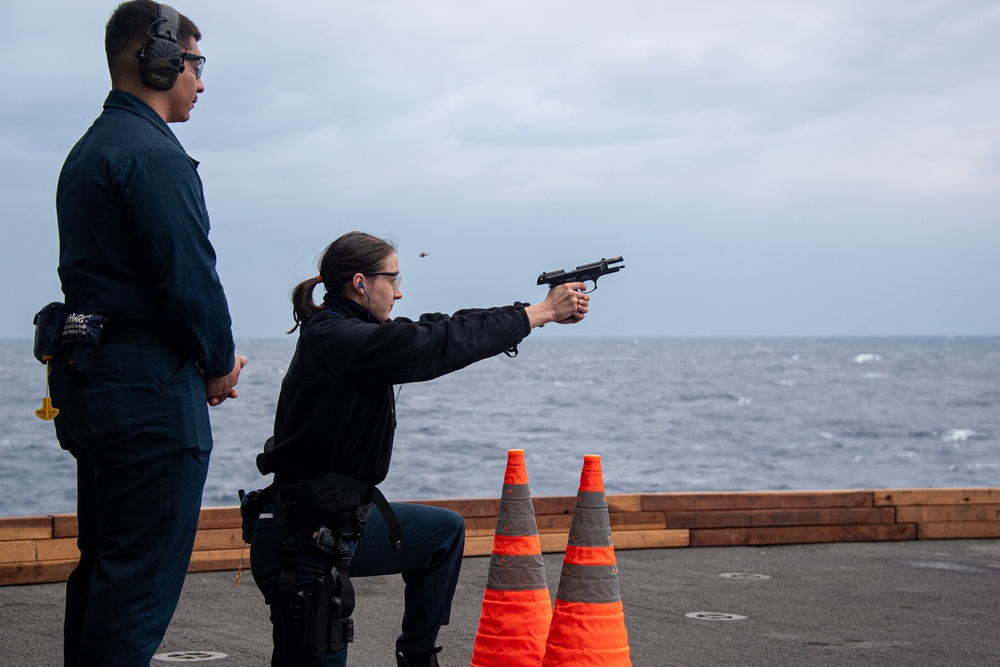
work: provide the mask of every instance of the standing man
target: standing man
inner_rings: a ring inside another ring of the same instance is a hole
[[[177,603],[191,556],[212,443],[208,409],[238,395],[234,388],[246,358],[235,354],[227,301],[215,268],[216,256],[208,238],[209,220],[196,161],[188,156],[167,124],[187,121],[204,86],[201,77],[205,61],[197,46],[201,35],[194,23],[171,7],[148,0],[132,0],[117,7],[106,25],[105,44],[112,85],[101,115],[70,152],[59,177],[56,201],[60,244],[59,272],[68,312],[106,317],[98,346],[81,362],[78,348],[64,345],[53,364],[51,395],[60,412],[55,422],[59,442],[77,461],[80,562],[68,579],[64,636],[65,665],[146,667],[162,640]]]

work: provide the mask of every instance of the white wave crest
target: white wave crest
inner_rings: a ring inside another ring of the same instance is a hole
[[[882,361],[881,355],[872,353],[863,353],[856,355],[853,359],[853,361],[860,364],[865,363],[879,362]]]

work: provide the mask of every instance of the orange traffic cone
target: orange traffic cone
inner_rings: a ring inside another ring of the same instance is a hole
[[[546,582],[540,543],[524,459],[524,450],[509,450],[486,589],[471,662],[472,667],[537,667],[541,665],[552,614],[551,602]]]
[[[607,504],[599,455],[585,455],[578,496],[574,512],[543,663],[544,667],[631,667],[630,650],[625,626]]]

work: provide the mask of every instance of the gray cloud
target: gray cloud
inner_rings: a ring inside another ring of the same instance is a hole
[[[1000,243],[1000,48],[995,45],[1000,13],[990,2],[732,2],[360,3],[314,2],[183,7],[203,29],[207,89],[188,124],[173,127],[190,153],[201,161],[217,249],[239,336],[276,335],[288,327],[287,290],[312,271],[317,253],[340,232],[357,227],[397,237],[407,278],[400,315],[540,297],[537,273],[610,255],[625,254],[627,270],[601,284],[589,322],[563,335],[743,335],[998,334],[1000,317],[988,304],[1000,273],[990,251]],[[98,113],[108,85],[102,49],[103,24],[113,5],[87,0],[55,13],[41,5],[7,8],[1,48],[15,94],[0,102],[3,236],[0,273],[15,309],[0,335],[30,336],[30,315],[58,293],[53,199],[55,178],[65,153]]]

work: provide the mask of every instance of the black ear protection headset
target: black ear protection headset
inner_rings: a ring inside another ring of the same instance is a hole
[[[146,40],[142,48],[136,55],[140,62],[140,78],[145,85],[154,89],[166,91],[172,88],[178,76],[184,69],[181,46],[178,44],[179,20],[178,12],[171,6],[164,4],[157,4],[158,17],[149,27]]]

